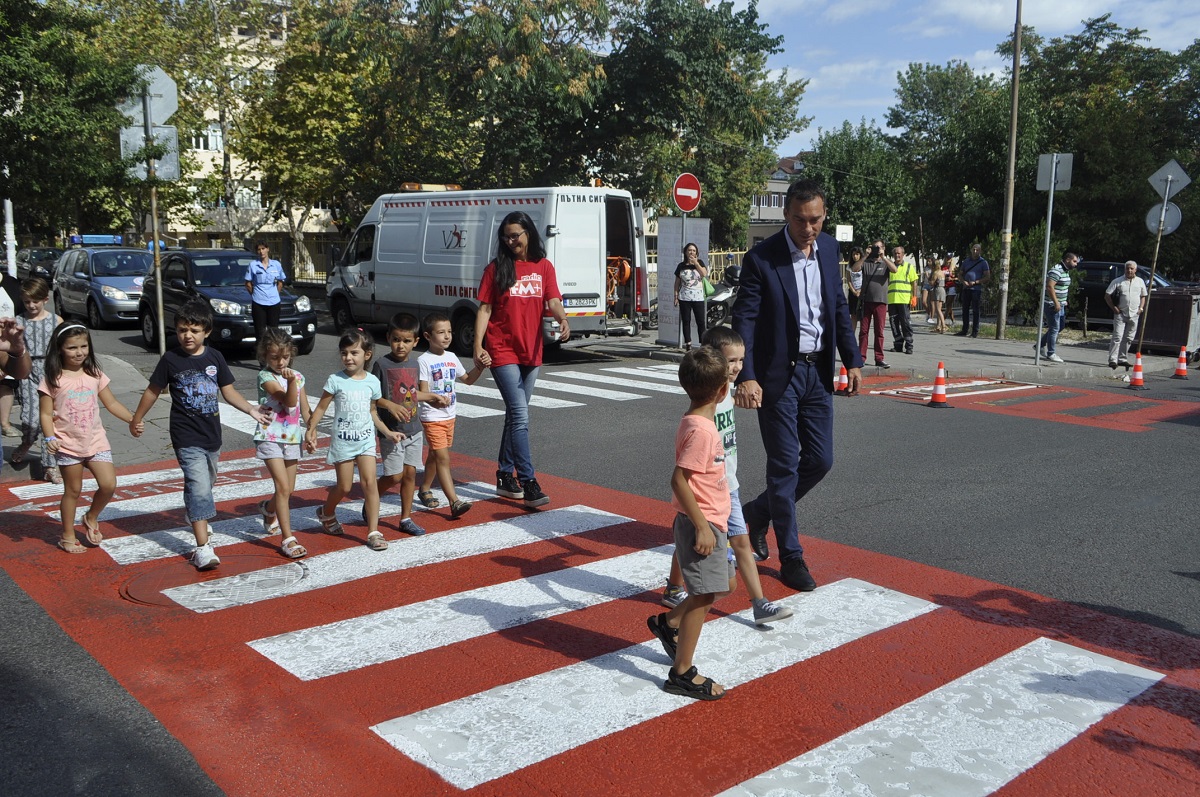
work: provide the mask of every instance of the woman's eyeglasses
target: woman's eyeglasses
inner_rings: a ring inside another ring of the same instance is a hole
[[[524,230],[520,232],[515,234],[502,235],[501,239],[506,242],[513,242],[517,241],[526,234]]]

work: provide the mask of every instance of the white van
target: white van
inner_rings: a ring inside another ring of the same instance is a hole
[[[455,350],[465,355],[472,352],[478,288],[483,271],[497,251],[497,226],[508,213],[519,210],[528,213],[542,234],[547,257],[555,267],[573,335],[607,334],[615,329],[636,335],[639,317],[649,313],[641,203],[625,191],[601,187],[550,187],[540,188],[389,194],[378,197],[360,224],[345,252],[337,258],[326,279],[329,308],[339,330],[360,324],[386,323],[395,312],[408,311],[420,318],[430,310],[444,310],[452,320]]]

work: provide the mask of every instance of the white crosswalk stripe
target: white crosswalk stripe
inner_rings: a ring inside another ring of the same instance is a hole
[[[498,389],[485,387],[478,384],[471,385],[457,384],[455,388],[456,392],[466,396],[481,397],[503,401],[502,394]],[[578,402],[555,399],[534,395],[529,398],[529,406],[555,409],[585,406]]]
[[[669,663],[658,641],[641,644],[376,725],[372,729],[392,745],[461,789],[473,788],[583,744],[685,707],[692,702],[664,692],[661,687]],[[932,603],[852,579],[847,579],[783,600],[797,615],[767,632],[756,630],[746,612],[706,623],[695,657],[728,688],[780,670],[936,608]]]
[[[392,660],[643,592],[661,584],[670,564],[673,546],[665,546],[456,594],[252,642],[249,646],[302,680],[310,680]]]
[[[548,540],[629,522],[630,518],[579,505],[461,528],[454,531],[409,539],[382,552],[357,547],[312,557],[259,571],[166,589],[162,593],[180,605],[197,612],[208,612],[265,601],[282,595],[273,582],[277,579],[292,583],[289,596],[376,575],[492,552],[543,540]],[[303,567],[308,575],[296,581],[294,570]]]
[[[722,797],[747,797],[772,794],[805,795],[881,795],[914,793],[905,783],[938,783],[938,794],[975,797],[991,794],[1160,680],[1161,674],[1059,642],[1041,638],[830,742],[722,793]]]

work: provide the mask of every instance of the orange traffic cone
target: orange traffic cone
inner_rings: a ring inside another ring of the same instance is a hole
[[[946,395],[946,380],[944,363],[939,361],[932,396],[927,406],[934,408],[949,408]]]
[[[847,368],[843,365],[840,369],[839,378],[838,376],[836,395],[848,395],[848,389],[849,385]]]
[[[1182,346],[1179,355],[1175,372],[1171,378],[1184,380],[1188,379],[1187,354],[1187,350],[1186,346]]]
[[[1142,355],[1137,353],[1129,389],[1136,390],[1148,390],[1144,383],[1144,378],[1142,362]]]

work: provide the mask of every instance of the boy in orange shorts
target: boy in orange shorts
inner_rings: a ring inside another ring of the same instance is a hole
[[[423,321],[423,334],[428,343],[428,351],[418,357],[419,373],[419,391],[440,396],[445,400],[440,407],[428,402],[419,403],[419,413],[427,443],[430,449],[418,498],[425,507],[437,507],[441,502],[431,493],[435,476],[449,501],[452,518],[458,519],[472,507],[471,503],[457,498],[450,469],[450,449],[453,443],[456,409],[455,381],[461,381],[467,385],[474,384],[483,372],[477,364],[467,373],[456,355],[446,350],[453,339],[451,323],[447,315],[436,310],[426,315]]]

